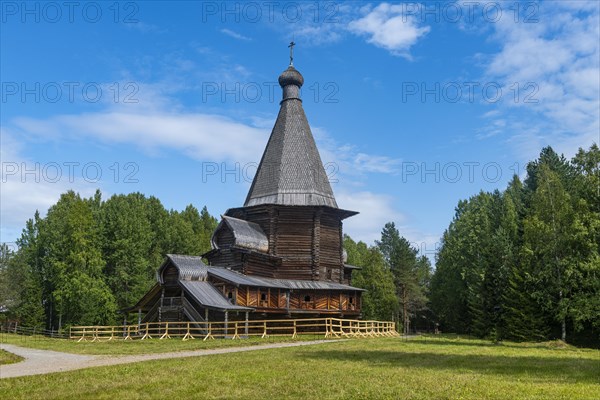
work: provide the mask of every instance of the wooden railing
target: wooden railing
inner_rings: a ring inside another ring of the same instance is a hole
[[[370,321],[328,318],[313,319],[257,320],[220,322],[149,322],[138,325],[104,326],[74,326],[70,328],[69,338],[79,341],[89,341],[122,339],[126,340],[155,338],[162,339],[179,337],[184,340],[193,339],[200,339],[204,340],[217,338],[238,339],[253,337],[267,338],[274,336],[286,336],[295,338],[301,335],[322,335],[326,338],[334,338],[398,336],[395,327],[395,323],[390,321]]]

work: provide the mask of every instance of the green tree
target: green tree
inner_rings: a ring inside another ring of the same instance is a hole
[[[487,336],[494,326],[499,299],[495,290],[489,290],[497,284],[500,273],[495,265],[492,243],[494,227],[498,218],[493,212],[494,207],[498,202],[498,195],[481,192],[468,200],[459,202],[454,219],[444,234],[436,265],[436,271],[432,281],[432,308],[441,321],[443,329],[449,329],[461,332],[472,332],[480,336]]]
[[[354,272],[352,281],[352,285],[367,290],[362,295],[362,306],[361,310],[364,319],[388,320],[396,316],[398,309],[398,301],[396,296],[393,276],[387,267],[380,251],[375,247],[369,247],[363,242],[354,242],[349,236],[344,235],[344,247],[348,254],[348,263],[355,266],[361,267],[361,269]]]
[[[149,254],[153,236],[150,221],[147,215],[146,197],[139,193],[134,193],[127,195],[114,195],[102,205],[102,213],[101,222],[103,237],[103,256],[106,262],[105,271],[107,281],[116,299],[119,308],[126,308],[135,303],[151,286],[153,282],[153,273],[156,266],[150,264]]]
[[[536,287],[532,294],[543,308],[560,324],[561,339],[566,340],[568,317],[577,322],[580,311],[575,305],[574,299],[581,288],[587,286],[585,269],[594,264],[593,244],[590,242],[589,233],[573,208],[570,194],[566,191],[559,174],[551,169],[549,165],[542,163],[536,172],[537,188],[532,195],[530,215],[526,219],[524,225],[523,259],[531,272],[530,276]]]
[[[588,256],[580,264],[586,285],[574,293],[573,306],[578,312],[575,317],[575,325],[579,328],[587,322],[593,329],[600,330],[600,149],[597,144],[593,144],[588,151],[580,149],[572,161],[574,168],[577,173],[574,183],[577,199],[574,206],[583,230],[586,234],[579,243],[582,247],[581,251]]]
[[[459,203],[453,220],[444,234],[431,284],[431,305],[443,328],[501,339],[505,337],[519,340],[540,339],[548,336],[552,330],[558,328],[562,338],[566,339],[568,327],[573,328],[573,332],[600,327],[600,165],[600,150],[594,144],[588,151],[580,150],[570,163],[549,147],[542,149],[539,158],[528,164],[525,186],[515,175],[504,192],[481,193]]]
[[[20,321],[23,325],[32,327],[43,326],[45,319],[45,311],[44,302],[45,294],[51,293],[45,278],[47,271],[42,261],[43,250],[39,238],[40,227],[44,224],[37,211],[33,218],[27,221],[20,238],[17,240],[18,250],[8,263],[8,283],[12,288],[13,299],[14,303],[9,307],[11,317]]]
[[[467,201],[461,200],[456,208],[454,218],[450,225],[443,234],[440,248],[436,256],[436,269],[431,280],[431,289],[430,300],[431,308],[441,324],[441,329],[461,333],[468,331],[470,324],[470,318],[467,301],[467,286],[462,269],[464,261],[460,247],[462,242],[460,220],[465,212],[467,205]]]
[[[169,237],[168,233],[169,221],[169,213],[164,207],[158,198],[150,196],[145,203],[147,216],[150,224],[150,230],[152,233],[150,245],[148,251],[147,257],[152,272],[161,264],[166,254],[171,252],[169,244]]]
[[[51,282],[53,290],[48,301],[51,302],[50,320],[59,327],[66,324],[109,324],[114,322],[116,309],[114,297],[104,280],[103,270],[105,263],[102,257],[100,235],[93,211],[96,204],[94,199],[85,200],[70,190],[61,196],[58,202],[49,209],[44,225],[44,229],[41,233],[46,247],[43,262],[50,269],[48,278]]]
[[[11,250],[7,244],[1,242],[0,247],[0,308],[13,309],[18,301],[18,293],[16,289],[16,285],[11,284],[9,274],[11,261],[14,260],[14,251]]]
[[[539,185],[539,168],[543,165],[556,173],[561,181],[564,187],[568,187],[574,176],[575,171],[573,167],[563,155],[559,155],[549,146],[542,149],[538,158],[535,160],[528,163],[526,168],[527,172],[527,177],[525,180],[525,186],[529,195],[530,195],[536,191]]]
[[[197,255],[201,254],[198,241],[194,231],[193,222],[190,221],[189,214],[182,213],[174,210],[169,211],[169,222],[166,233],[168,238],[167,249],[166,247],[167,253]]]
[[[547,317],[543,310],[531,295],[533,288],[531,276],[524,266],[520,256],[523,232],[523,221],[525,210],[523,201],[524,189],[518,177],[515,175],[503,195],[503,219],[496,240],[504,244],[505,250],[502,259],[508,270],[507,286],[502,294],[503,298],[502,320],[504,329],[503,336],[510,339],[522,341],[531,340],[540,340],[546,337],[549,331]]]
[[[425,287],[421,286],[419,279],[420,277],[419,268],[423,268],[423,265],[419,265],[417,258],[418,251],[412,247],[408,241],[403,237],[399,233],[393,222],[389,222],[384,227],[382,231],[381,240],[376,242],[379,249],[383,255],[384,259],[394,278],[394,283],[402,316],[402,322],[404,333],[407,334],[410,332],[410,319],[420,310],[425,308],[427,300],[425,294]]]

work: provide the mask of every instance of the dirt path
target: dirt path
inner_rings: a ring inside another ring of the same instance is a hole
[[[82,355],[21,347],[8,344],[0,344],[0,348],[7,351],[25,358],[25,360],[14,364],[0,365],[0,379],[24,376],[44,374],[74,370],[92,367],[114,365],[153,360],[176,358],[193,357],[220,354],[263,350],[268,349],[303,346],[334,342],[338,340],[318,340],[312,341],[289,343],[279,343],[239,347],[164,353],[118,356],[96,355]]]

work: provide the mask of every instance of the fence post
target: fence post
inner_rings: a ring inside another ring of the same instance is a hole
[[[240,337],[238,333],[238,321],[235,321],[234,324],[234,334],[232,338],[233,339],[240,339]]]
[[[203,340],[204,341],[205,341],[210,338],[210,339],[214,339],[214,337],[212,334],[212,322],[206,322],[207,329],[207,333]]]
[[[146,327],[144,336],[140,339],[143,340],[147,338],[153,339],[152,338],[151,334],[150,336],[149,327],[149,322],[146,322]]]
[[[265,321],[263,321],[263,335],[260,337],[263,339],[267,337],[268,337],[267,332],[267,322]]]
[[[190,322],[187,322],[187,331],[185,335],[182,340],[184,341],[190,339],[194,339],[193,335],[190,332]]]
[[[169,339],[171,338],[169,334],[168,335],[169,327],[169,322],[166,322],[165,328],[165,332],[160,338],[160,339],[169,338]]]
[[[131,326],[129,324],[127,327],[127,334],[124,339],[125,340],[132,340],[131,336],[130,335]]]
[[[292,338],[295,339],[297,335],[297,331],[296,320],[295,318],[293,321],[293,334]]]
[[[80,339],[77,341],[80,342],[85,340],[85,327],[83,327],[82,330],[82,335]]]

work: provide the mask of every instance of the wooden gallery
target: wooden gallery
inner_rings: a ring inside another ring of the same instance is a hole
[[[168,255],[157,271],[157,283],[127,313],[138,313],[138,322],[189,321],[195,322],[252,319],[269,319],[331,317],[360,317],[362,289],[352,287],[352,271],[357,268],[347,264],[343,244],[342,221],[358,212],[340,209],[337,205],[299,97],[304,79],[291,63],[278,79],[283,92],[279,113],[246,199],[244,206],[227,210],[212,236],[212,250],[200,256]]]

